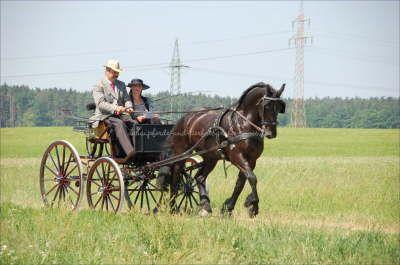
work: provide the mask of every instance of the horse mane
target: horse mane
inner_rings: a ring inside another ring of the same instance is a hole
[[[270,85],[263,82],[259,82],[257,83],[252,85],[244,91],[238,100],[235,104],[235,109],[237,109],[242,103],[247,94],[255,88],[258,87],[264,87],[268,89],[272,88],[270,86]]]

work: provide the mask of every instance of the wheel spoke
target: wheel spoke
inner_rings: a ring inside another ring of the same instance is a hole
[[[68,198],[73,207],[75,207],[75,204],[72,199],[71,196],[68,196]],[[69,194],[70,194],[70,193],[69,192]]]
[[[186,194],[183,194],[182,198],[180,202],[181,203],[179,203],[177,208],[180,209],[181,206],[186,196]]]
[[[135,188],[131,189],[127,188],[128,191],[130,191],[129,194],[130,197],[132,195],[134,191],[139,191],[139,183]]]
[[[102,196],[102,202],[101,209],[103,210],[105,199],[104,193]]]
[[[57,189],[55,195],[54,196],[51,204],[53,205],[54,202],[57,197],[58,194],[60,189],[59,187],[61,186],[57,185]]]
[[[149,185],[153,187],[153,189],[149,189],[147,190],[158,191],[162,191],[162,189],[157,187],[153,184],[149,182],[148,183]]]
[[[106,185],[109,185],[111,183],[110,180],[110,172],[111,168],[110,170],[111,164],[109,163],[108,162],[106,166],[107,168],[107,172],[105,180],[106,180]]]
[[[78,165],[77,163],[68,173],[64,175],[65,178],[69,176],[69,174],[71,174],[75,169],[76,167],[77,169]]]
[[[141,194],[141,200],[140,207],[142,210],[143,206],[143,196],[144,198],[143,194],[144,192],[142,189]]]
[[[145,194],[147,206],[149,213],[150,211],[150,206],[148,196],[147,191],[145,191]]]
[[[192,197],[197,206],[199,205],[199,203],[193,194],[191,194]]]
[[[70,185],[67,185],[67,189],[68,188],[71,190],[79,197],[79,192],[75,191]]]
[[[99,184],[93,179],[91,179],[91,183],[93,183],[99,187],[103,186]]]
[[[62,167],[61,166],[59,154],[58,149],[58,145],[55,146],[55,147],[57,158],[57,160],[59,167],[60,172],[62,172]]]
[[[112,208],[114,211],[115,213],[116,211],[116,210],[112,202],[111,198],[108,197],[109,200]]]
[[[138,199],[141,192],[141,191],[140,189],[136,195],[135,199],[134,200],[134,204],[135,206]]]
[[[56,186],[57,188],[58,184],[58,183],[52,187],[45,195],[47,198],[47,195],[53,191]]]
[[[50,172],[51,170],[51,174],[52,172],[56,177],[58,174],[54,172],[51,168],[47,166],[47,163],[45,166],[46,170],[47,168]]]
[[[154,195],[153,195],[152,191],[148,190],[153,200],[156,204],[158,204],[157,200],[156,200]]]
[[[108,195],[110,195],[116,199],[117,200],[118,200],[120,199],[113,194],[111,193]]]
[[[102,185],[104,185],[104,182],[102,176],[99,172],[96,166],[95,170],[97,174],[97,176],[98,176],[100,180]]]
[[[105,196],[106,212],[107,210],[108,212],[108,196]]]
[[[103,196],[102,197],[102,193],[99,198],[95,204],[94,203],[94,208],[96,208]]]
[[[107,185],[111,185],[111,184],[114,180],[116,176],[116,173],[114,173],[112,177],[111,179],[110,177],[109,183],[108,181]]]
[[[108,190],[112,191],[119,191],[121,187],[119,186],[114,186]]]
[[[102,173],[101,177],[102,175],[104,179],[104,184],[107,183],[107,178],[105,176],[105,172],[104,163],[101,163],[101,167],[103,175]]]
[[[55,181],[55,178],[52,178],[48,179],[43,179],[43,182],[46,182]]]
[[[187,196],[189,200],[190,206],[190,208],[193,208],[191,197],[191,193],[190,192],[189,196]]]
[[[187,211],[188,199],[185,193],[186,200],[185,198],[185,202],[184,211],[186,212]]]
[[[61,184],[59,190],[60,188],[60,191],[58,197],[58,207],[59,205],[62,197],[62,193],[63,187]]]
[[[62,190],[63,192],[63,200],[65,203],[66,193],[66,189],[64,186]]]
[[[66,162],[66,164],[64,169],[63,172],[64,173],[67,171],[71,162],[72,157],[73,155],[71,151],[70,154],[67,164]]]
[[[65,156],[65,146],[63,145],[62,160],[62,167],[64,170]]]
[[[60,171],[60,170],[57,166],[54,160],[54,159],[51,154],[51,152],[50,150],[48,154],[52,161],[55,168],[59,173]]]

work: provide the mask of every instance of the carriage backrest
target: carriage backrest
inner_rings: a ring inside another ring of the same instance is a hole
[[[135,151],[139,153],[159,153],[165,151],[166,147],[165,145],[167,137],[171,134],[172,129],[174,125],[172,124],[137,124],[131,129],[131,134],[134,138],[135,142]]]

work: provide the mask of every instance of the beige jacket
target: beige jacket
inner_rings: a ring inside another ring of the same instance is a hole
[[[124,106],[128,108],[132,108],[132,103],[128,95],[124,82],[117,80],[115,82],[115,92],[112,88],[108,80],[105,78],[98,82],[98,84],[94,86],[92,91],[94,100],[96,105],[96,109],[94,115],[89,119],[95,122],[91,125],[95,129],[98,125],[99,121],[101,121],[112,115],[118,106]]]

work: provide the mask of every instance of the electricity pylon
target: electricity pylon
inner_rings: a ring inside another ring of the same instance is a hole
[[[175,41],[173,53],[171,61],[169,66],[170,70],[170,111],[182,111],[182,107],[181,102],[175,95],[180,95],[181,93],[181,68],[188,67],[188,66],[182,64],[181,61],[179,51],[179,43],[177,38]],[[178,117],[181,117],[181,114],[179,114]],[[172,115],[170,115],[171,119]]]
[[[296,49],[295,65],[294,88],[294,92],[292,108],[291,113],[291,127],[302,128],[306,127],[306,116],[304,104],[304,47],[308,44],[312,44],[313,40],[313,36],[307,36],[305,33],[305,23],[307,23],[310,28],[310,19],[304,16],[303,5],[303,1],[301,1],[300,6],[299,13],[296,19],[292,21],[292,25],[293,31],[296,27],[296,32],[294,36],[289,39],[289,46],[294,46]]]

